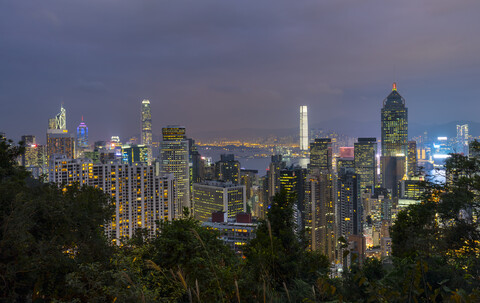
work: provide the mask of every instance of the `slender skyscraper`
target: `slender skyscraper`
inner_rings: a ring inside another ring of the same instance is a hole
[[[396,83],[393,83],[393,87],[392,91],[383,102],[383,107],[381,111],[381,138],[382,156],[390,156],[397,157],[401,156],[406,157],[408,153],[408,110],[405,106],[405,99],[397,92]]]
[[[468,138],[469,136],[468,124],[465,124],[461,125],[457,125],[457,148],[456,152],[459,153],[463,153],[463,155],[468,156],[469,146]]]
[[[300,106],[300,143],[299,141],[300,150],[305,151],[307,151],[309,146],[308,129],[308,121],[307,106]]]
[[[141,113],[142,129],[141,140],[141,144],[146,145],[148,146],[152,144],[152,125],[151,116],[150,101],[145,99],[142,102]]]
[[[377,181],[377,157],[376,159],[377,147],[376,138],[358,138],[358,142],[354,144],[354,153],[355,173],[359,175],[360,179],[360,186],[362,192],[369,189],[372,193]]]
[[[162,172],[165,174],[173,174],[176,180],[176,214],[181,215],[184,206],[190,209],[190,182],[189,159],[189,145],[185,135],[185,127],[181,126],[168,126],[162,129],[163,136],[163,140],[161,144],[161,160]]]
[[[82,118],[81,122],[77,128],[77,147],[81,149],[82,148],[87,148],[88,146],[88,128],[86,124],[85,124],[83,120],[83,115]]]

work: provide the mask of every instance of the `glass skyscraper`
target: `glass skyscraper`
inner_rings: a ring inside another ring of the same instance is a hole
[[[86,124],[85,124],[83,120],[83,115],[82,118],[81,122],[77,128],[77,137],[76,135],[77,143],[77,147],[80,148],[87,148],[88,146],[88,128]]]
[[[305,151],[307,151],[309,146],[308,129],[308,121],[307,106],[300,106],[300,140],[299,144],[300,150]]]
[[[186,207],[190,209],[190,182],[189,159],[189,144],[185,134],[185,127],[181,126],[168,126],[162,129],[163,139],[161,146],[161,162],[162,172],[165,174],[173,174],[176,180],[176,214],[181,215],[183,207]]]
[[[151,116],[150,101],[146,99],[142,101],[141,112],[142,133],[141,134],[141,144],[145,145],[149,145],[148,146],[152,144],[152,123]]]
[[[408,110],[405,106],[405,100],[398,92],[394,82],[392,91],[383,102],[383,107],[381,111],[381,138],[382,156],[406,157],[408,153]]]

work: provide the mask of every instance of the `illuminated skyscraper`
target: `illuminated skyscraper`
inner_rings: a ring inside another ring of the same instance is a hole
[[[393,87],[392,91],[383,102],[383,107],[381,111],[381,138],[382,156],[390,156],[397,157],[399,156],[406,157],[408,153],[408,110],[405,106],[405,99],[397,92],[396,83],[393,83]]]
[[[309,146],[308,125],[308,121],[307,106],[300,106],[300,143],[299,141],[300,150],[305,151],[307,151]]]
[[[83,116],[82,115],[82,120],[78,127],[77,128],[77,135],[76,139],[77,139],[76,143],[78,148],[87,148],[88,146],[88,128],[86,124],[85,124],[83,120]]]
[[[413,177],[416,175],[417,171],[417,146],[416,141],[409,141],[408,144],[408,153],[407,158],[408,163],[407,164],[408,168],[408,172],[407,172],[409,177]]]
[[[150,101],[146,99],[142,101],[141,114],[142,129],[141,140],[141,144],[146,145],[148,146],[152,144],[152,125],[151,116]]]
[[[360,187],[362,192],[368,189],[372,192],[375,185],[377,181],[377,160],[376,156],[377,150],[377,145],[376,138],[358,138],[358,142],[354,144],[354,153],[355,173],[359,175],[360,179]]]
[[[333,170],[332,163],[332,144],[330,138],[322,138],[320,139],[315,139],[315,141],[310,144],[310,169],[328,170]]]
[[[162,129],[163,139],[161,146],[161,162],[162,172],[165,174],[173,174],[176,180],[176,214],[181,215],[184,207],[190,208],[190,184],[189,155],[189,144],[185,134],[185,127],[181,126],[168,126]]]
[[[49,127],[47,130],[47,156],[49,160],[56,155],[64,155],[68,158],[75,158],[75,142],[74,138],[69,135],[66,126],[66,112],[62,104],[60,112],[54,117],[56,118],[49,119]]]
[[[457,125],[457,148],[456,153],[463,153],[463,155],[468,156],[469,146],[469,129],[468,124],[465,124],[461,125]]]
[[[357,235],[362,233],[362,226],[361,222],[363,214],[360,191],[360,182],[358,174],[355,174],[353,168],[343,168],[340,169],[337,181],[337,206],[338,230],[337,237],[344,236],[347,240],[350,235]]]

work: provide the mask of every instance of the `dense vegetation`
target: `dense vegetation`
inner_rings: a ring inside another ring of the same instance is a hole
[[[422,203],[411,207],[399,214],[397,222],[391,231],[394,255],[390,263],[368,258],[362,265],[355,264],[339,278],[329,277],[329,263],[325,256],[305,250],[306,245],[294,232],[293,213],[290,199],[283,194],[276,195],[266,218],[259,226],[256,239],[246,247],[245,258],[239,258],[217,238],[215,233],[204,228],[187,213],[184,219],[162,223],[159,235],[148,241],[142,231],[119,248],[104,237],[103,226],[113,212],[111,201],[100,191],[87,187],[71,186],[64,190],[32,179],[14,160],[22,153],[22,147],[0,140],[0,301],[7,302],[297,302],[480,302],[479,226],[478,221],[480,182],[480,162],[454,154],[447,164],[448,182],[444,185],[426,184],[427,192]]]

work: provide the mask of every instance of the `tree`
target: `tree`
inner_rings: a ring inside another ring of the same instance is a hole
[[[16,165],[16,159],[22,152],[22,146],[14,146],[11,141],[0,140],[0,299],[6,301],[48,300],[65,297],[68,293],[65,279],[66,275],[77,270],[80,264],[99,262],[105,263],[108,259],[110,246],[104,235],[103,225],[111,218],[112,210],[110,200],[100,191],[92,188],[75,186],[67,187],[64,191],[53,185],[45,184],[31,178],[28,172]]]

